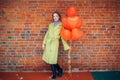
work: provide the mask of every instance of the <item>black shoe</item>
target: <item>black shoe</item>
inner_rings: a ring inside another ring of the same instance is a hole
[[[58,77],[62,77],[63,73],[63,69],[62,68],[58,70]]]
[[[55,66],[58,71],[58,77],[62,77],[63,71],[63,69],[58,65],[60,64],[55,64]]]
[[[56,75],[52,75],[52,79],[50,80],[56,80]]]
[[[52,76],[52,80],[56,80],[56,69],[54,65],[55,64],[51,64]]]

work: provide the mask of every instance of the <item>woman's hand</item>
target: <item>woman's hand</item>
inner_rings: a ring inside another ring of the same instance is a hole
[[[70,54],[71,50],[71,46],[68,51]]]
[[[45,46],[46,45],[42,44],[42,48],[44,51],[45,47]]]

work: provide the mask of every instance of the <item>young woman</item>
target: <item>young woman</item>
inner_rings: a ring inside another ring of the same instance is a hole
[[[56,69],[58,72],[58,77],[62,77],[63,71],[63,70],[59,65],[57,62],[58,56],[59,41],[60,37],[61,38],[64,48],[64,50],[70,50],[70,47],[64,39],[60,36],[60,32],[63,27],[61,21],[61,15],[57,12],[55,12],[52,14],[53,22],[49,24],[48,30],[44,38],[42,46],[43,50],[44,50],[42,58],[45,62],[51,65],[52,75],[52,80],[56,80]]]

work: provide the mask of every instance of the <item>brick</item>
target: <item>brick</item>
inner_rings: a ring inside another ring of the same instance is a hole
[[[0,8],[1,6],[0,15],[0,62],[4,63],[0,65],[0,70],[5,71],[12,71],[16,70],[29,71],[50,70],[50,66],[42,61],[42,57],[43,51],[41,47],[42,45],[43,38],[48,28],[48,24],[52,21],[51,17],[52,11],[53,13],[56,9],[57,10],[61,13],[62,17],[66,17],[65,13],[66,13],[67,8],[71,6],[75,6],[77,9],[77,14],[82,20],[82,24],[81,29],[84,33],[84,35],[81,39],[76,41],[72,41],[71,62],[73,71],[75,68],[79,68],[81,71],[88,70],[107,70],[105,69],[112,70],[119,70],[120,68],[120,48],[119,50],[120,44],[119,45],[120,41],[119,39],[120,37],[119,33],[120,29],[119,10],[118,5],[119,7],[119,1],[115,0],[109,0],[111,1],[103,0],[99,1],[99,0],[49,0],[40,0],[32,1],[34,0],[14,1],[6,1],[2,0],[0,3],[1,3]],[[63,46],[61,42],[60,43],[59,57],[58,61],[62,67],[66,70],[68,70],[68,53],[67,51],[63,51]],[[9,59],[11,62],[8,67],[5,66],[8,64],[6,59],[5,58]],[[70,44],[69,40],[68,43]],[[16,69],[13,68],[16,67]]]

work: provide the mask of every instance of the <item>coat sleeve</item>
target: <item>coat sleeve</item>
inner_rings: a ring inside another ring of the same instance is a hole
[[[49,33],[49,29],[48,27],[48,31],[47,31],[43,40],[43,44],[46,44],[46,41]]]
[[[61,36],[61,39],[63,44],[64,50],[68,50],[70,47],[67,42],[68,41],[64,40]]]

